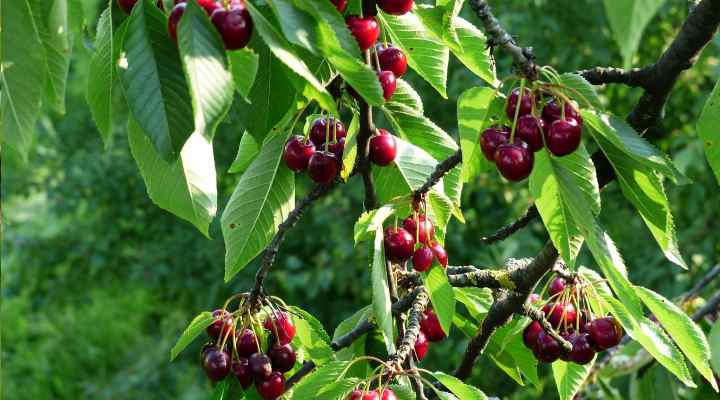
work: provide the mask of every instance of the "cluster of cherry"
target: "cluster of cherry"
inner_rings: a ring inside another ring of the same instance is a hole
[[[594,357],[595,353],[609,349],[618,345],[623,337],[623,331],[617,320],[611,316],[600,317],[596,318],[590,308],[583,289],[588,284],[584,282],[574,282],[568,283],[561,277],[555,277],[548,287],[549,298],[542,310],[551,326],[566,340],[572,345],[572,351],[565,351],[561,344],[546,331],[538,321],[534,321],[526,327],[523,333],[523,341],[526,347],[532,350],[536,358],[542,362],[551,363],[559,359],[583,365],[589,363]],[[536,303],[542,301],[539,295],[533,295],[532,301]],[[576,309],[574,303],[578,304],[581,310]]]
[[[384,231],[384,246],[386,258],[395,263],[402,263],[412,259],[413,268],[419,272],[428,271],[435,259],[444,269],[448,263],[448,254],[442,245],[435,240],[435,230],[434,225],[427,215],[416,212],[403,221],[402,227],[393,226],[387,227]]]
[[[266,318],[263,325],[265,329],[269,331],[268,352],[261,351],[260,340],[250,327],[236,329],[232,314],[223,309],[212,312],[215,319],[207,329],[207,333],[212,340],[202,348],[201,355],[202,368],[212,381],[220,381],[231,373],[237,378],[242,387],[246,389],[254,383],[257,391],[265,400],[274,400],[281,396],[284,391],[285,380],[283,373],[293,370],[296,360],[296,354],[290,343],[295,334],[295,328],[289,315],[283,311],[273,311],[273,315]]]
[[[350,400],[397,400],[397,397],[393,390],[389,388],[380,388],[373,390],[369,390],[357,389],[353,390],[347,399]]]
[[[520,97],[520,89],[516,88],[511,92],[506,105],[506,113],[514,128],[506,126],[493,126],[484,130],[481,135],[480,142],[481,150],[487,159],[494,162],[500,173],[507,179],[513,181],[523,180],[532,172],[534,161],[534,153],[546,146],[554,156],[563,156],[573,152],[580,146],[583,121],[576,107],[563,96],[555,97],[541,90],[534,92],[527,88],[522,89],[524,94]],[[539,116],[538,105],[542,111]]]

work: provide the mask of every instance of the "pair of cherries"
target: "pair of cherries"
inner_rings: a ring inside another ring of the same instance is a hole
[[[347,400],[397,400],[397,397],[393,390],[389,388],[381,388],[373,390],[368,390],[354,389],[351,393],[347,398]]]
[[[235,50],[244,48],[250,40],[253,28],[253,23],[250,14],[246,7],[244,0],[230,0],[226,9],[223,0],[197,0],[199,5],[204,9],[210,17],[213,24],[219,33],[223,41],[225,48],[229,50]],[[177,41],[177,27],[186,7],[186,0],[175,0],[175,5],[170,14],[168,21],[168,33],[173,40]]]
[[[434,236],[435,232],[434,224],[425,214],[408,216],[403,222],[402,227],[389,227],[385,229],[384,236],[384,245],[386,258],[392,262],[399,263],[412,259],[413,268],[419,272],[425,272],[430,268],[435,260],[443,267],[447,267],[448,261],[448,254],[441,244],[436,241]]]
[[[295,172],[307,171],[312,180],[321,184],[328,184],[334,180],[340,168],[347,134],[344,124],[339,120],[333,117],[321,116],[312,123],[308,136],[296,135],[292,136],[286,143],[283,154],[283,158],[289,168]]]

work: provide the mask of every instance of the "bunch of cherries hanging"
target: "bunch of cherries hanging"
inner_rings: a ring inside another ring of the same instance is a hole
[[[281,396],[284,391],[285,379],[283,374],[293,369],[296,362],[296,353],[290,343],[295,335],[295,330],[290,314],[281,310],[271,309],[263,324],[267,338],[267,348],[263,351],[261,338],[255,332],[251,318],[242,313],[231,313],[221,308],[213,312],[214,322],[206,329],[211,341],[201,349],[201,364],[210,381],[220,381],[232,373],[245,390],[254,384],[258,393],[266,400],[274,400]]]
[[[538,295],[533,295],[530,301],[536,304],[543,304],[542,309],[546,319],[558,334],[572,345],[571,351],[566,351],[561,344],[546,331],[538,321],[531,322],[525,329],[523,333],[523,341],[526,347],[532,350],[535,357],[542,362],[551,363],[559,359],[565,361],[583,365],[591,362],[596,353],[607,350],[618,345],[623,338],[623,331],[618,321],[613,316],[606,316],[601,312],[599,317],[591,308],[587,297],[595,294],[591,281],[578,276],[569,282],[558,276],[551,280],[548,289],[549,298],[545,301]]]
[[[444,269],[448,265],[448,255],[445,249],[435,238],[435,227],[429,216],[416,209],[413,214],[408,216],[403,222],[401,227],[396,225],[385,228],[384,233],[384,246],[386,259],[394,263],[401,264],[411,259],[413,267],[417,272],[426,272],[436,260]]]
[[[546,147],[551,154],[560,157],[573,153],[581,143],[583,121],[575,104],[563,94],[559,92],[553,92],[546,85],[534,90],[522,86],[512,90],[506,103],[505,112],[510,125],[494,125],[484,130],[480,136],[480,147],[485,157],[494,163],[501,174],[510,181],[520,181],[529,176],[532,171],[534,162],[534,153]]]

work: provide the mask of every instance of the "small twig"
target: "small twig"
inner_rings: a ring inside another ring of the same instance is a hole
[[[683,302],[686,302],[697,296],[704,288],[716,278],[720,275],[720,264],[712,268],[701,280],[697,282],[695,286],[686,293],[683,297]]]
[[[612,67],[596,67],[594,68],[578,71],[577,73],[581,75],[590,83],[596,85],[615,83],[624,84],[631,87],[640,87],[644,88],[647,84],[648,74],[649,68],[635,68],[628,70]]]
[[[698,322],[707,315],[718,312],[720,307],[720,291],[715,293],[713,297],[708,300],[705,305],[695,312],[691,317],[694,321]]]
[[[572,344],[563,338],[552,326],[547,320],[546,317],[542,311],[531,306],[526,303],[523,308],[523,314],[535,321],[539,322],[545,331],[557,341],[560,343],[563,348],[567,351],[572,351]]]
[[[420,201],[423,195],[429,191],[434,185],[438,183],[441,178],[456,166],[462,162],[462,154],[460,148],[457,151],[438,164],[432,174],[428,178],[424,184],[414,192],[414,197],[416,201]]]
[[[506,239],[521,229],[527,226],[528,224],[539,216],[538,209],[533,205],[527,210],[523,216],[510,224],[499,229],[491,235],[481,238],[480,241],[485,244],[489,244]]]
[[[425,309],[429,301],[428,295],[425,291],[421,291],[415,299],[409,312],[408,322],[399,345],[395,353],[388,360],[392,362],[397,362],[401,364],[405,361],[414,349],[417,338],[420,331],[420,323]]]

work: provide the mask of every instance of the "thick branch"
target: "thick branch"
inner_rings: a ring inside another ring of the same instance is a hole
[[[647,81],[650,68],[635,68],[628,70],[612,67],[595,67],[595,68],[579,71],[577,73],[581,75],[590,83],[596,85],[615,83],[624,84],[631,87],[640,87],[644,88],[648,85]]]
[[[369,145],[369,141],[375,130],[372,113],[372,107],[362,98],[358,97],[360,112],[360,125],[357,140],[357,168],[363,179],[365,194],[364,206],[366,210],[371,210],[377,208],[377,199],[374,187],[371,165],[368,157]],[[365,54],[366,63],[371,66],[370,57],[370,53],[366,49]]]
[[[429,297],[425,291],[419,293],[412,305],[410,311],[407,325],[399,346],[394,354],[389,359],[390,361],[394,361],[402,364],[407,357],[412,354],[420,329],[420,323],[425,309],[429,301]]]

